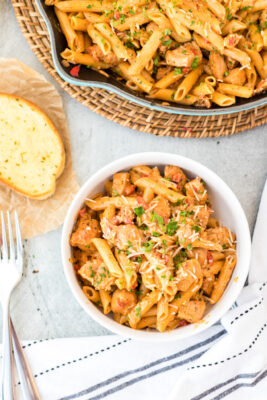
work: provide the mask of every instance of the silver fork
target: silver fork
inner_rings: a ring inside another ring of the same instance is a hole
[[[14,400],[13,371],[13,358],[12,351],[11,328],[10,314],[9,307],[11,293],[22,277],[23,267],[23,255],[22,242],[18,216],[15,210],[16,247],[14,244],[10,214],[8,211],[7,216],[9,243],[9,249],[8,249],[4,215],[1,211],[2,239],[2,247],[0,253],[0,300],[2,304],[3,316],[3,351],[2,384],[2,400]],[[13,339],[14,347],[14,351],[19,374],[21,379],[23,392],[26,399],[39,399],[39,395],[35,386],[27,363],[21,347],[18,341],[13,325],[12,326]]]

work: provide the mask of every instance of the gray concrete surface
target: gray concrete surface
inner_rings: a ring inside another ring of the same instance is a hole
[[[128,129],[109,121],[98,115],[93,113],[75,101],[58,86],[37,60],[20,31],[12,8],[8,0],[0,0],[0,57],[15,57],[45,75],[48,80],[54,84],[62,96],[70,130],[74,167],[80,184],[84,183],[86,179],[100,167],[111,161],[128,154],[140,151],[163,151],[177,153],[200,161],[220,175],[234,191],[244,207],[251,229],[253,228],[260,198],[267,171],[267,125],[230,137],[215,139],[178,139],[157,137]],[[64,278],[60,255],[60,243],[61,227],[57,230],[30,240],[25,243],[27,258],[24,278],[12,297],[12,317],[21,339],[38,339],[77,336],[109,334],[106,330],[89,318],[76,302],[72,295]],[[39,273],[32,272],[37,269]]]

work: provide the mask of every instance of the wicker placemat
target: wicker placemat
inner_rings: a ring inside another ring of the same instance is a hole
[[[233,114],[217,116],[194,116],[176,115],[152,110],[133,103],[117,95],[103,89],[82,87],[70,85],[59,77],[54,67],[51,55],[49,37],[45,24],[36,7],[34,0],[11,0],[20,27],[31,48],[38,59],[59,84],[65,90],[75,99],[92,110],[107,118],[124,126],[144,132],[150,133],[161,136],[188,137],[217,137],[225,135],[230,135],[259,126],[267,122],[267,106],[263,106],[256,109]]]

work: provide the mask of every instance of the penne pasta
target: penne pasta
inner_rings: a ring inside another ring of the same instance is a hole
[[[256,96],[264,90],[265,85],[264,81],[267,77],[266,57],[267,45],[267,17],[266,0],[233,0],[229,1],[211,0],[120,0],[113,2],[106,0],[45,0],[46,5],[53,6],[69,48],[61,53],[64,67],[68,69],[68,62],[82,66],[69,74],[78,74],[83,71],[84,66],[97,70],[111,69],[110,75],[104,71],[98,71],[109,79],[117,78],[120,84],[124,84],[129,92],[137,92],[167,107],[173,103],[189,106],[210,108],[213,104],[221,107],[230,106],[239,101],[238,97],[248,97]],[[228,88],[226,94],[221,84],[239,86],[243,88],[240,96],[230,93]]]
[[[111,314],[116,322],[137,329],[151,328],[161,332],[201,321],[206,310],[206,304],[211,305],[219,300],[227,286],[236,262],[236,235],[221,224],[212,214],[209,196],[200,177],[190,178],[177,166],[171,165],[155,167],[143,165],[132,166],[130,171],[117,172],[104,184],[108,195],[99,193],[86,200],[77,217],[70,239],[74,269],[79,278],[85,297],[102,308],[104,314]],[[207,77],[204,73],[199,79],[197,87],[204,81]],[[218,92],[218,96],[232,98]],[[162,92],[172,89],[157,89]]]

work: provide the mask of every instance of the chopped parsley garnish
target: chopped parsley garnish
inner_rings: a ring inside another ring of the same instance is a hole
[[[187,250],[191,250],[192,246],[192,244],[188,244],[187,249]]]
[[[161,45],[165,46],[169,46],[172,42],[174,40],[170,39],[161,43],[163,44]]]
[[[145,212],[144,208],[142,206],[140,207],[134,208],[134,210],[135,214],[139,217],[143,215]]]
[[[178,228],[178,223],[175,221],[167,223],[166,232],[169,236],[173,236],[177,230]]]
[[[173,205],[175,206],[179,206],[184,204],[184,199],[180,200],[177,200]]]
[[[157,66],[158,66],[159,62],[159,58],[157,55],[154,59],[154,65]]]
[[[178,67],[179,68],[175,68],[174,73],[175,76],[178,75],[182,74],[182,69]]]
[[[135,313],[137,317],[138,317],[142,316],[140,315],[141,311],[141,307],[137,307],[135,310]]]
[[[144,242],[142,245],[146,253],[147,252],[151,252],[151,250],[152,250],[154,246],[154,242],[152,241],[147,241],[149,242]]]
[[[200,232],[201,230],[200,226],[196,225],[191,228],[196,232]]]
[[[177,300],[175,299],[180,299],[181,298],[181,294],[180,293],[176,295],[175,295],[174,299]]]
[[[146,231],[148,230],[148,226],[144,225],[142,225],[138,227],[138,229]]]
[[[165,29],[164,32],[165,37],[166,36],[171,34],[171,30],[169,29]]]
[[[227,77],[229,74],[229,72],[227,71],[224,72],[224,77]]]
[[[196,69],[198,65],[199,61],[199,57],[198,56],[194,57],[194,58],[191,65],[192,69]]]
[[[139,265],[142,261],[142,257],[138,256],[136,258],[135,256],[135,261],[139,263]]]
[[[159,237],[160,235],[161,234],[157,232],[153,232],[152,235],[154,237]]]
[[[226,17],[229,21],[233,19],[232,13],[231,12],[229,8],[230,7],[226,7]]]
[[[151,222],[157,221],[159,225],[163,225],[164,223],[164,221],[162,217],[154,212],[155,211],[152,211],[151,216]]]

